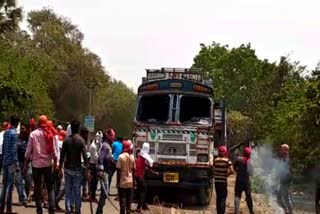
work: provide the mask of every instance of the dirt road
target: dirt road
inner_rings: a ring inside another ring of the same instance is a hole
[[[163,207],[164,206],[156,206],[150,205],[150,210],[143,213],[158,214],[177,214],[175,213],[184,214],[209,214],[216,213],[215,206],[215,195],[214,193],[211,202],[209,206],[195,206],[186,204],[182,205],[182,209],[175,210],[175,209]],[[273,208],[268,205],[268,200],[264,195],[258,194],[253,194],[254,206],[254,210],[256,214],[274,214],[276,213]],[[233,198],[234,200],[234,177],[229,178],[228,192],[227,205],[227,209],[226,214],[232,214],[234,211]],[[35,209],[34,204],[32,201],[27,208],[20,206],[14,206],[14,210],[21,214],[35,214]],[[111,214],[115,214],[120,213],[113,207],[112,207],[109,201],[107,201],[104,209],[104,213]],[[82,214],[90,214],[90,206],[88,202],[82,202]],[[241,204],[241,214],[247,214],[248,210],[246,206],[245,197],[243,196]],[[17,192],[18,191],[14,190],[13,202],[16,203],[18,202]],[[115,199],[115,197],[111,197],[111,201],[118,207],[119,207],[118,203]],[[111,193],[116,193],[115,185],[112,185]],[[297,211],[294,213],[305,214],[311,214],[307,212]],[[64,208],[64,201],[60,201],[60,206]],[[96,204],[93,204],[93,210],[95,211],[97,206]],[[172,201],[168,201],[167,205],[171,205]],[[193,199],[189,197],[187,201],[192,201]],[[136,208],[136,204],[133,204],[132,208]],[[44,214],[48,212],[44,209]],[[2,177],[0,177],[0,181],[2,181]],[[170,192],[169,194],[174,194]]]

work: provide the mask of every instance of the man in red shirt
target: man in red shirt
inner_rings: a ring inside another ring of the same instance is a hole
[[[148,209],[147,207],[146,200],[147,186],[144,180],[145,176],[145,173],[146,169],[151,171],[153,173],[158,175],[159,173],[158,172],[154,172],[150,167],[152,167],[153,163],[153,161],[149,154],[150,147],[149,143],[143,143],[143,145],[139,155],[137,155],[135,177],[137,188],[136,192],[138,197],[138,203],[136,211],[138,213],[142,213],[142,209]]]

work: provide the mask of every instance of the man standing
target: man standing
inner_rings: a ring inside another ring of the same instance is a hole
[[[223,214],[225,213],[227,194],[228,196],[227,183],[227,179],[229,175],[233,174],[233,167],[231,162],[228,157],[227,152],[227,150],[225,146],[220,146],[218,149],[218,156],[214,161],[214,178],[215,182],[216,198],[216,204],[217,214]]]
[[[3,152],[2,154],[3,137],[5,132],[9,125],[9,123],[7,122],[3,122],[1,125],[0,140],[0,174],[2,170],[3,154],[2,156]]]
[[[80,122],[74,119],[71,123],[71,129],[72,135],[65,140],[63,144],[60,156],[59,170],[62,175],[62,168],[64,167],[66,197],[65,201],[66,211],[67,214],[71,213],[72,199],[74,199],[75,205],[75,214],[81,214],[81,195],[82,173],[82,168],[81,157],[83,158],[85,166],[87,166],[87,162],[86,151],[85,143],[83,139],[79,134]]]
[[[101,188],[102,189],[97,209],[96,214],[102,214],[103,212],[103,208],[105,204],[105,200],[107,199],[108,195],[108,190],[109,186],[108,181],[108,171],[110,164],[112,154],[111,153],[111,148],[107,141],[105,139],[102,145],[98,160],[98,165],[97,167],[98,171],[97,175],[99,180],[100,180]]]
[[[286,144],[282,144],[280,148],[280,154],[279,154],[282,167],[281,166],[281,171],[279,175],[280,183],[279,191],[279,195],[278,197],[280,206],[283,208],[286,214],[292,214],[293,212],[293,208],[291,198],[289,191],[290,185],[291,185],[292,177],[291,166],[289,156],[289,146]]]
[[[92,178],[90,182],[90,200],[94,202],[97,202],[96,195],[97,186],[98,182],[97,177],[97,164],[100,151],[102,142],[103,135],[101,131],[98,131],[95,136],[95,138],[92,142],[89,149],[90,154],[90,158],[89,162],[90,166],[90,174]]]
[[[129,141],[123,141],[123,149],[122,153],[118,158],[117,165],[116,163],[117,175],[117,185],[119,197],[120,209],[120,214],[130,214],[131,210],[131,202],[133,189],[135,185],[134,179],[135,167],[135,161],[132,155],[130,155],[131,150]]]
[[[27,174],[30,160],[32,163],[32,173],[34,184],[34,197],[36,204],[36,209],[37,214],[42,214],[43,212],[41,204],[42,183],[42,179],[44,176],[45,185],[47,190],[49,205],[49,214],[53,214],[55,206],[54,187],[54,176],[53,171],[56,167],[56,155],[53,135],[48,132],[47,127],[48,118],[43,114],[39,119],[38,124],[38,128],[30,133],[29,140],[26,153],[24,167],[24,174]]]
[[[119,157],[122,152],[123,148],[122,141],[124,140],[120,137],[118,137],[117,140],[112,143],[112,159],[109,170],[109,189],[110,191],[110,187],[112,180],[112,178],[117,169],[116,170],[116,165]]]
[[[18,135],[16,129],[20,121],[18,117],[12,116],[10,120],[11,126],[4,134],[3,139],[2,151],[3,153],[3,182],[2,180],[3,185],[1,193],[0,202],[0,213],[4,213],[5,203],[7,208],[7,213],[12,213],[12,195],[15,173],[19,171],[19,165],[17,157],[17,149]]]
[[[26,205],[31,185],[31,174],[29,173],[28,172],[25,176],[23,173],[23,168],[25,159],[25,155],[28,143],[29,135],[29,131],[26,125],[24,124],[20,124],[20,133],[18,138],[17,149],[17,154],[19,165],[19,172],[17,176],[16,177],[16,183],[17,189],[19,196],[19,205]]]
[[[145,174],[146,170],[148,170],[152,173],[158,175],[159,175],[159,173],[152,170],[151,168],[153,165],[153,161],[149,154],[150,147],[149,143],[145,142],[144,144],[143,142],[142,148],[139,155],[137,155],[136,163],[135,178],[137,186],[136,192],[138,197],[138,202],[136,210],[136,213],[142,213],[143,208],[144,209],[148,209],[147,202],[146,204],[147,185],[145,182]]]
[[[88,191],[87,184],[88,186],[87,176],[83,173],[82,187],[82,200],[88,200]],[[84,125],[80,130],[80,136],[84,139],[85,143],[86,150],[88,150],[88,147],[89,131]],[[87,167],[87,165],[86,167],[84,161],[82,158],[82,162],[83,168]],[[87,170],[83,170],[83,171],[84,172]],[[88,158],[88,153],[87,156]]]
[[[237,173],[235,185],[235,214],[239,214],[240,212],[241,193],[244,191],[246,195],[246,200],[249,211],[250,214],[254,214],[253,209],[253,203],[251,193],[250,176],[252,173],[252,168],[250,162],[251,150],[248,146],[244,148],[243,156],[237,158],[234,164],[234,168]]]

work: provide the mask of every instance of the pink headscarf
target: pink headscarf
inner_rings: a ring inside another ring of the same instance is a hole
[[[226,146],[220,146],[218,149],[218,155],[221,157],[226,157],[228,153],[227,150]]]
[[[251,149],[249,147],[245,147],[243,153],[243,162],[246,166],[247,165],[250,159],[251,153]]]
[[[122,153],[126,153],[125,152],[130,154],[131,152],[131,146],[130,142],[129,142],[125,140],[121,143],[123,144],[123,149]]]

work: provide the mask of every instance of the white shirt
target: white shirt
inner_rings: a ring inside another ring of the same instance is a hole
[[[60,157],[60,155],[62,147],[63,141],[60,141],[58,135],[56,135],[54,139],[55,146],[57,158],[57,165],[59,165]]]
[[[96,143],[94,139],[91,144],[89,149],[90,155],[90,163],[92,164],[96,164],[98,163],[99,153],[100,153],[101,145],[100,143]]]
[[[6,131],[1,131],[0,134],[0,155],[2,155],[2,148],[3,142],[4,132]]]

